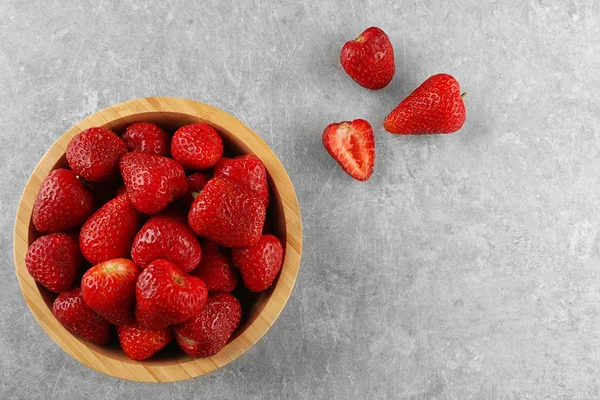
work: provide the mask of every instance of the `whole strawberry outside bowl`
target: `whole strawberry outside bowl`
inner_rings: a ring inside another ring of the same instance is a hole
[[[33,314],[43,329],[63,350],[90,368],[115,377],[139,382],[171,382],[197,377],[217,369],[236,359],[256,343],[272,325],[284,307],[292,291],[298,272],[302,250],[302,230],[299,206],[292,184],[282,164],[270,148],[257,134],[231,115],[214,107],[194,101],[176,98],[154,97],[129,101],[108,107],[82,120],[59,138],[42,158],[34,170],[24,190],[17,212],[14,235],[14,255],[17,277],[25,299]],[[270,288],[260,293],[244,292],[238,295],[242,310],[242,319],[227,345],[215,355],[205,358],[191,358],[172,343],[149,359],[142,361],[135,361],[126,356],[116,342],[102,347],[71,334],[52,314],[52,305],[57,295],[37,283],[27,271],[25,258],[29,245],[41,235],[33,227],[32,214],[34,202],[43,180],[52,170],[68,167],[65,154],[69,141],[83,130],[94,127],[105,127],[121,135],[127,126],[136,122],[152,122],[171,134],[183,125],[205,123],[213,127],[222,137],[226,156],[254,154],[263,162],[267,171],[270,194],[266,225],[271,233],[277,236],[283,245],[284,253],[283,265],[277,278]]]

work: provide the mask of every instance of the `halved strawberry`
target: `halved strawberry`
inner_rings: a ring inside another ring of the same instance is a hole
[[[360,181],[365,181],[369,179],[373,172],[375,160],[375,141],[372,126],[365,120],[357,119],[351,122],[347,121],[339,123],[334,123],[327,126],[323,133],[322,140],[325,147],[329,153],[349,175]]]

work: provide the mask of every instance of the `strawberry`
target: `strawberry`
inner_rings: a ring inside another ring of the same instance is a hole
[[[90,263],[95,264],[105,261],[117,258],[129,257],[132,243],[140,224],[140,216],[126,194],[115,198],[104,205],[91,216],[86,222],[82,228],[79,235],[79,241],[80,247],[84,256]]]
[[[375,160],[375,141],[372,126],[365,120],[357,119],[351,122],[347,121],[339,123],[334,123],[327,126],[324,131],[322,137],[323,144],[328,152],[350,176],[360,181],[365,181],[369,179],[373,172]]]
[[[122,136],[127,146],[130,151],[137,150],[148,154],[152,154],[160,156],[168,157],[169,153],[170,139],[167,133],[158,126],[154,124],[146,122],[138,122],[128,126]]]
[[[117,325],[131,324],[135,322],[135,316],[134,312],[136,280],[140,272],[138,268],[132,261],[123,258],[119,258],[103,262],[94,266],[85,272],[81,281],[81,290],[85,303],[101,316],[111,323]]]
[[[25,258],[26,267],[29,273],[37,282],[51,291],[57,293],[67,290],[74,281],[82,264],[82,255],[77,240],[68,235],[60,233],[54,233],[39,238],[30,245]]]
[[[35,228],[40,232],[47,233],[64,232],[81,226],[85,221],[94,211],[94,200],[92,195],[77,178],[73,171],[65,169],[58,169],[49,173],[42,183],[33,206],[32,221]]]
[[[84,302],[80,288],[76,288],[71,291],[60,293],[54,301],[52,311],[57,320],[71,333],[93,343],[101,345],[108,343],[112,336],[112,325],[93,310]]]
[[[163,210],[172,202],[186,193],[187,189],[187,180],[184,170],[177,162],[165,157],[147,154],[137,151],[128,153],[120,159],[120,167],[129,198],[135,207],[142,213],[151,215],[156,214]]]
[[[247,247],[256,244],[260,238],[266,215],[265,203],[251,191],[236,183],[220,177],[214,177],[207,184],[193,203],[188,216],[188,224],[196,234],[226,247]]]
[[[184,205],[189,209],[194,200],[198,195],[211,178],[211,174],[207,172],[198,172],[188,176],[188,190],[186,194],[183,199]]]
[[[180,128],[174,134],[171,144],[171,152],[173,159],[177,161],[187,170],[200,170],[209,168],[215,165],[221,157],[223,153],[223,143],[221,137],[214,128],[207,124],[203,123],[186,125]]]
[[[394,50],[387,34],[379,28],[372,27],[367,29],[355,39],[345,43],[341,51],[340,58],[341,63],[344,69],[349,76],[360,85],[368,89],[377,90],[386,87],[391,81],[395,73],[395,69]]]
[[[167,260],[160,259],[153,262],[142,271],[137,281],[136,288],[136,318],[138,323],[147,329],[163,329],[170,325],[185,322],[199,313],[205,305],[208,293],[204,282],[199,278],[187,275],[175,264]]]
[[[185,273],[197,267],[202,255],[202,250],[197,238],[194,233],[188,226],[185,220],[172,215],[159,215],[150,218],[142,227],[135,237],[131,250],[132,258],[142,269],[153,261],[160,258],[169,260],[178,265]]]
[[[239,302],[232,294],[214,294],[209,297],[206,305],[201,312],[188,322],[173,327],[177,342],[182,350],[192,357],[208,357],[216,354],[226,345],[232,334],[238,326],[240,322],[242,314],[242,310]]]
[[[173,339],[173,335],[170,329],[151,330],[143,327],[138,324],[125,325],[117,326],[117,333],[119,341],[123,350],[127,356],[134,360],[144,360],[150,357],[163,348]]]
[[[258,197],[262,199],[268,206],[269,198],[269,190],[265,166],[259,158],[253,154],[250,154],[242,156],[238,156],[232,159],[228,158],[221,158],[214,168],[214,175],[223,177],[233,181],[255,192]]]
[[[230,258],[217,244],[207,241],[201,243],[202,249],[202,258],[198,267],[191,271],[191,275],[196,276],[204,281],[209,292],[231,292],[236,288],[238,281],[238,277]]]
[[[66,150],[66,158],[69,165],[74,172],[85,180],[93,182],[100,182],[118,177],[118,166],[119,160],[127,151],[127,147],[124,141],[109,129],[102,127],[85,129],[70,140]]]
[[[461,95],[459,83],[451,76],[446,74],[440,74],[430,77],[397,106],[386,118],[384,122],[384,127],[388,132],[396,134],[444,134],[456,132],[462,127],[466,119],[466,109]]]
[[[282,266],[283,258],[283,248],[281,243],[278,238],[270,234],[262,236],[259,242],[254,246],[247,248],[237,248],[232,250],[232,258],[234,263],[239,269],[246,287],[253,292],[262,292],[271,286],[280,270]]]

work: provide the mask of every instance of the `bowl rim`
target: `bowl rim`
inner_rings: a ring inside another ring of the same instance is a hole
[[[24,188],[17,211],[14,225],[13,252],[16,273],[21,290],[27,304],[37,321],[50,338],[67,353],[90,368],[117,378],[141,382],[173,382],[197,377],[215,370],[233,361],[249,349],[265,334],[275,321],[284,307],[292,291],[299,270],[302,251],[302,224],[298,200],[289,176],[278,157],[259,135],[229,113],[204,103],[188,99],[169,97],[149,97],[131,100],[107,107],[83,119],[58,138],[47,151],[33,170]],[[27,249],[33,203],[42,181],[62,157],[71,138],[89,127],[108,126],[135,118],[134,116],[146,113],[177,113],[196,120],[200,119],[229,133],[262,160],[279,194],[285,223],[285,255],[282,269],[271,294],[254,320],[249,323],[245,330],[231,341],[215,356],[197,359],[181,356],[166,363],[160,360],[154,361],[117,360],[104,354],[105,349],[70,334],[55,318],[43,298],[37,284],[27,271],[24,260]]]

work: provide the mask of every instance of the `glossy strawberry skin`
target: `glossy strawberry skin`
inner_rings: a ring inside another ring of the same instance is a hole
[[[209,293],[216,292],[228,293],[233,291],[236,287],[238,283],[238,277],[235,269],[228,254],[216,244],[208,241],[201,242],[202,250],[202,259],[199,266],[189,273],[203,280],[205,283]]]
[[[135,293],[136,281],[140,271],[138,268],[131,260],[121,258],[103,262],[94,266],[85,272],[81,281],[81,290],[83,298],[87,305],[97,313],[111,323],[115,325],[131,324],[135,322]]]
[[[265,203],[251,191],[227,179],[219,177],[214,177],[207,184],[193,203],[188,216],[188,224],[196,234],[212,241],[225,247],[247,247],[256,244],[260,238],[266,215]]]
[[[58,169],[49,173],[42,183],[34,203],[32,217],[32,221],[37,231],[44,233],[49,233],[64,232],[81,226],[85,221],[94,211],[94,200],[92,195],[77,178],[73,171],[65,169]]]
[[[188,189],[183,199],[183,203],[188,210],[196,197],[197,197],[204,187],[213,176],[208,171],[194,173],[188,176]]]
[[[154,124],[146,122],[138,122],[128,126],[123,134],[123,139],[130,151],[138,150],[144,153],[167,157],[169,156],[170,138],[168,134],[158,126]]]
[[[324,146],[328,152],[349,175],[360,181],[365,181],[369,179],[373,173],[375,161],[375,141],[372,126],[365,120],[357,119],[351,122],[347,121],[339,123],[334,123],[327,126],[323,132],[322,139]]]
[[[131,359],[141,361],[149,358],[166,346],[173,338],[173,335],[170,329],[151,330],[143,327],[138,324],[132,324],[128,325],[122,325],[117,327],[117,335],[122,348],[126,355]]]
[[[85,258],[94,265],[104,261],[119,258],[126,258],[130,257],[131,245],[139,227],[140,223],[140,217],[137,211],[129,199],[127,194],[115,198],[107,203],[94,213],[86,222],[82,228],[79,235],[79,241],[80,247]]]
[[[463,126],[466,120],[466,109],[462,98],[459,84],[452,76],[445,74],[440,74],[430,77],[397,106],[386,118],[384,122],[384,127],[388,132],[396,134],[447,134],[456,132]]]
[[[107,344],[111,339],[113,331],[112,325],[94,311],[84,302],[80,288],[77,288],[70,291],[60,293],[53,303],[53,314],[62,325],[71,333],[93,343],[101,345]]]
[[[131,251],[132,258],[142,269],[155,260],[160,259],[167,259],[178,265],[184,272],[188,272],[198,266],[202,256],[202,250],[197,238],[193,231],[189,228],[185,220],[169,215],[159,215],[150,218],[142,227],[134,239]]]
[[[240,322],[242,314],[241,306],[236,298],[230,294],[214,294],[209,297],[206,305],[201,312],[188,322],[173,327],[176,339],[178,344],[182,350],[192,357],[208,357],[217,354],[227,343]]]
[[[234,263],[238,268],[242,276],[245,285],[251,292],[261,292],[269,288],[273,283],[282,266],[283,260],[283,248],[281,243],[278,238],[270,234],[262,236],[259,242],[254,246],[247,248],[232,249],[232,258]]]
[[[222,139],[215,129],[208,124],[201,123],[187,125],[180,128],[174,134],[171,144],[171,152],[173,159],[177,161],[187,170],[201,170],[213,167],[222,156],[223,152],[223,144]]]
[[[69,235],[60,233],[54,233],[39,238],[30,245],[25,258],[25,262],[28,272],[37,282],[51,291],[57,293],[67,290],[73,283],[81,267],[83,258],[79,248],[78,241]]]
[[[127,154],[121,158],[120,167],[128,195],[134,206],[143,214],[154,215],[165,209],[171,203],[185,194],[187,190],[187,179],[184,171],[180,164],[168,158],[134,151]]]
[[[266,169],[261,160],[256,156],[252,154],[242,156],[238,156],[234,158],[221,158],[214,168],[214,176],[218,176],[226,178],[243,186],[255,192],[258,197],[264,201],[267,206],[269,202],[269,190]]]
[[[163,329],[170,325],[185,322],[199,313],[206,303],[208,293],[204,282],[199,278],[187,275],[175,264],[167,260],[160,259],[153,262],[142,271],[137,281],[136,288],[136,320],[142,326],[149,329]]]
[[[102,127],[85,129],[70,140],[66,150],[66,158],[69,165],[75,173],[84,179],[91,182],[100,182],[118,177],[118,170],[119,160],[127,151],[127,147],[124,141],[109,129]]]
[[[360,85],[368,89],[377,90],[386,87],[391,81],[395,73],[395,64],[393,47],[386,33],[379,28],[375,27],[370,27],[355,39],[346,43],[343,47],[340,54],[340,61],[344,69],[350,77]]]

